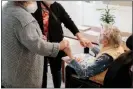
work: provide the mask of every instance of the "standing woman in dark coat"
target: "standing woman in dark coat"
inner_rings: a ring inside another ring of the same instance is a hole
[[[51,42],[59,42],[63,40],[63,32],[61,24],[62,23],[64,24],[66,28],[67,28],[77,37],[80,42],[82,46],[86,47],[86,46],[91,43],[90,42],[82,36],[78,29],[74,23],[65,10],[62,6],[62,5],[56,2],[48,0],[43,0],[45,1],[37,1],[38,7],[38,9],[33,15],[37,20],[40,25],[41,28],[44,35],[44,39],[45,39]],[[51,71],[53,78],[54,87],[56,88],[60,88],[61,84],[61,62],[62,64],[61,58],[66,54],[63,52],[61,50],[56,58],[48,57],[44,57],[51,60],[49,60]],[[47,66],[45,66],[44,69],[44,75],[42,87],[44,88],[47,87]],[[52,60],[53,59],[55,60]]]

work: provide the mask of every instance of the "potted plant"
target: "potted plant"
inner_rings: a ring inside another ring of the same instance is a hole
[[[102,27],[106,27],[105,28],[109,26],[107,25],[113,25],[115,22],[115,16],[111,14],[111,10],[114,10],[113,8],[111,9],[108,7],[108,3],[105,9],[96,9],[99,10],[103,11],[101,15],[100,21],[103,23],[101,23]]]

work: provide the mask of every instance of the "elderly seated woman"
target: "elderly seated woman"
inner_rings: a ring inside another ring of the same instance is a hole
[[[72,74],[76,74],[79,78],[83,79],[85,78],[89,78],[89,80],[93,81],[100,84],[103,84],[104,78],[106,73],[108,69],[108,67],[117,57],[123,53],[124,53],[124,50],[121,45],[121,36],[120,32],[117,27],[111,26],[107,28],[101,33],[100,37],[99,42],[101,46],[100,45],[100,49],[94,46],[93,45],[89,46],[93,52],[98,53],[98,56],[97,54],[95,61],[94,59],[90,59],[90,60],[94,60],[94,63],[86,68],[87,69],[83,69],[77,61],[77,59],[73,57],[73,54],[72,56],[70,48],[66,48],[65,50],[68,55],[69,55],[70,59],[65,62],[68,63],[68,66],[66,66],[66,83],[65,88],[70,87],[69,84],[73,85],[75,85],[70,82],[70,78]]]

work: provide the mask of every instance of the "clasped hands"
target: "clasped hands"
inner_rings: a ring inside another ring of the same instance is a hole
[[[73,58],[75,57],[73,56],[70,48],[69,41],[68,40],[64,40],[60,42],[60,50],[64,51],[70,59],[65,61],[67,63],[68,63],[72,60],[77,58]],[[84,47],[89,47],[89,48],[93,46],[91,42],[87,39],[83,37],[80,33],[77,33],[76,35],[78,39],[79,40],[81,45]]]

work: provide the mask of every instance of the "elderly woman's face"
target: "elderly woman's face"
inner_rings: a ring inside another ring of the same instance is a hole
[[[105,36],[105,32],[103,32],[102,34],[101,32],[99,39],[99,43],[103,45],[104,46],[108,45],[109,42],[108,41],[107,37]]]

